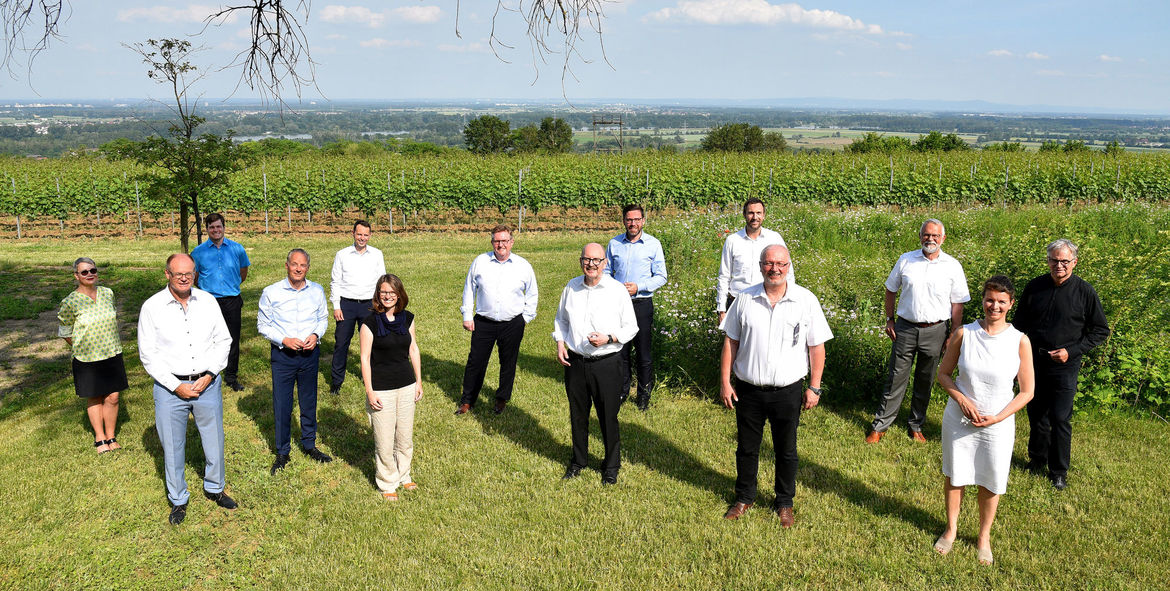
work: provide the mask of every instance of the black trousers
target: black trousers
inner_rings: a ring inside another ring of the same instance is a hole
[[[222,373],[224,385],[238,382],[239,348],[241,329],[242,295],[218,297],[216,299],[232,339],[230,347],[227,365]]]
[[[770,422],[775,456],[775,508],[792,507],[795,490],[795,477],[798,463],[797,448],[797,430],[803,403],[803,385],[801,381],[779,388],[762,388],[736,379],[736,391],[738,400],[736,404],[737,442],[736,458],[737,474],[735,486],[736,502],[754,503],[757,493],[759,454],[765,421]]]
[[[635,369],[638,381],[637,390],[637,399],[648,403],[654,380],[652,350],[652,338],[653,302],[652,298],[634,298],[632,303],[639,330],[634,339],[624,345],[620,353],[624,377],[620,390],[623,400],[628,394]]]
[[[349,347],[357,325],[372,313],[371,300],[358,300],[346,298],[341,298],[341,308],[344,319],[336,323],[334,336],[335,342],[331,365],[331,388],[339,388],[343,382],[345,377]]]
[[[466,363],[460,404],[475,405],[482,387],[493,346],[498,349],[500,367],[499,386],[496,392],[496,399],[507,402],[511,399],[516,371],[518,355],[525,328],[525,323],[522,314],[505,321],[496,321],[480,315],[475,315],[469,354]]]
[[[1071,419],[1080,365],[1079,360],[1058,368],[1036,367],[1034,398],[1026,405],[1030,427],[1028,453],[1031,460],[1039,465],[1047,465],[1051,476],[1067,476],[1071,458]]]
[[[623,377],[621,356],[617,353],[595,360],[587,359],[570,352],[570,366],[564,369],[565,385],[569,405],[572,448],[571,464],[582,467],[588,466],[589,417],[591,404],[596,407],[605,451],[601,467],[603,473],[616,473],[620,467],[620,435],[617,417],[620,404],[619,389]]]
[[[297,351],[272,345],[270,349],[273,406],[274,410],[275,446],[277,455],[285,455],[290,452],[291,418],[293,399],[293,391],[295,386],[300,414],[301,435],[300,444],[303,449],[310,449],[315,447],[317,424],[317,377],[320,347],[316,347],[308,351]]]

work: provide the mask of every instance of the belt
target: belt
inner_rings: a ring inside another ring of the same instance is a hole
[[[486,316],[479,314],[475,314],[474,319],[478,321],[490,322],[494,323],[498,323],[502,324],[511,322],[523,315],[518,315],[508,319],[502,320],[496,320]]]
[[[584,356],[569,349],[568,354],[569,359],[574,360],[579,360],[587,362],[595,362],[607,359],[619,353],[620,352],[615,352],[603,355],[595,356]]]
[[[176,378],[182,381],[196,381],[200,379],[206,375],[216,375],[206,371],[198,374],[183,375],[177,374],[173,374],[175,378]]]
[[[354,302],[356,303],[371,302],[372,300],[368,298],[366,299],[356,299],[344,297],[341,297],[340,300],[345,301]]]
[[[924,328],[934,326],[946,322],[946,320],[942,320],[931,322],[916,322],[910,321],[904,318],[899,316],[900,319],[908,323],[920,328]]]

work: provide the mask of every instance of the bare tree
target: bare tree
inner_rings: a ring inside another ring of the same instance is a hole
[[[204,28],[221,25],[236,15],[247,15],[252,41],[228,67],[240,68],[240,78],[236,88],[246,87],[266,100],[273,99],[282,107],[286,104],[282,97],[289,89],[300,98],[302,89],[315,86],[315,65],[309,53],[309,40],[303,27],[310,17],[311,0],[235,0],[239,3],[221,7],[206,17]],[[562,55],[562,93],[566,77],[573,76],[571,66],[575,57],[585,63],[592,61],[579,52],[578,43],[596,34],[604,58],[602,39],[603,7],[609,0],[497,0],[488,43],[500,58],[498,47],[513,48],[496,36],[496,26],[502,13],[516,13],[525,21],[531,47],[534,69],[539,77],[539,66],[551,55]],[[0,0],[0,23],[4,37],[0,66],[10,69],[18,53],[29,55],[29,70],[37,54],[48,49],[52,40],[59,40],[61,28],[68,18],[66,0]],[[461,3],[457,1],[455,33],[460,36],[458,21]]]

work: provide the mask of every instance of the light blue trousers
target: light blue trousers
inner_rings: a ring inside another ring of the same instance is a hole
[[[218,377],[195,399],[182,399],[155,381],[153,391],[157,432],[163,449],[165,478],[168,500],[174,505],[186,504],[190,498],[184,474],[188,415],[193,415],[198,429],[206,462],[203,477],[205,491],[212,493],[223,492],[225,485],[223,410],[221,391],[222,377]]]

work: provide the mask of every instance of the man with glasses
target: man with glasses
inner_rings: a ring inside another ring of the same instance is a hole
[[[227,367],[223,370],[223,383],[235,391],[242,391],[243,387],[238,380],[239,351],[242,305],[241,285],[246,279],[250,266],[250,261],[245,249],[237,242],[225,238],[225,217],[218,213],[210,213],[204,219],[209,239],[192,250],[191,255],[195,262],[197,273],[196,286],[212,294],[220,308],[232,339]]]
[[[1091,285],[1072,273],[1077,264],[1078,246],[1066,239],[1059,239],[1047,245],[1047,261],[1049,273],[1036,278],[1027,284],[1018,301],[1013,325],[1028,336],[1032,344],[1035,375],[1035,395],[1027,407],[1030,426],[1028,470],[1041,474],[1046,468],[1050,480],[1057,491],[1066,488],[1071,448],[1071,419],[1079,372],[1084,354],[1106,340],[1110,331],[1099,297]]]
[[[512,397],[518,355],[526,324],[535,318],[538,300],[538,290],[533,268],[523,257],[511,252],[513,237],[510,226],[502,224],[491,229],[491,251],[478,255],[471,265],[466,278],[461,309],[464,329],[472,333],[470,349],[465,369],[461,399],[454,414],[459,415],[467,413],[478,399],[493,346],[498,348],[500,371],[493,412],[500,415]]]
[[[791,265],[790,253],[785,246],[773,245],[764,249],[757,261],[764,281],[744,290],[728,310],[723,326],[725,336],[720,365],[722,403],[735,411],[737,432],[735,500],[724,515],[724,519],[737,520],[752,506],[756,497],[760,446],[765,423],[770,421],[775,459],[775,499],[773,508],[785,529],[794,525],[793,503],[797,465],[797,429],[802,409],[811,409],[819,404],[825,357],[825,343],[833,337],[817,297],[808,290],[787,280]]]
[[[663,250],[660,241],[642,231],[646,219],[641,205],[634,204],[623,207],[623,222],[627,231],[610,240],[605,251],[607,262],[604,272],[624,285],[632,301],[639,331],[635,338],[624,346],[621,352],[622,362],[625,374],[621,392],[621,402],[627,398],[635,364],[637,373],[637,393],[635,401],[639,410],[644,411],[648,409],[654,378],[652,352],[653,293],[667,282],[667,274]],[[636,365],[633,355],[636,351]]]
[[[578,476],[588,461],[589,414],[591,405],[596,407],[605,452],[601,468],[603,485],[616,485],[620,462],[620,440],[617,416],[620,403],[619,390],[624,379],[621,352],[623,344],[633,339],[639,330],[634,308],[628,292],[621,283],[604,274],[607,263],[604,250],[600,244],[590,243],[583,248],[580,259],[583,275],[570,280],[563,290],[555,318],[552,336],[557,344],[557,359],[564,367],[565,385],[569,406],[572,448],[572,456],[563,478],[568,480]]]
[[[911,401],[911,414],[908,420],[908,434],[914,442],[926,443],[922,430],[939,360],[951,329],[962,325],[963,304],[971,299],[961,263],[940,249],[946,238],[944,224],[936,219],[928,219],[922,224],[919,234],[921,248],[901,255],[885,282],[884,310],[886,318],[885,333],[893,342],[884,389],[866,443],[877,443],[896,419],[908,385],[912,364],[914,368],[914,389]]]
[[[163,452],[165,481],[168,499],[172,506],[168,519],[172,525],[181,525],[186,515],[189,494],[184,474],[188,417],[193,416],[198,430],[205,460],[203,487],[205,496],[224,509],[236,509],[237,503],[225,493],[224,438],[221,371],[226,367],[232,340],[219,306],[210,293],[193,287],[196,265],[189,255],[179,253],[167,258],[165,270],[168,285],[143,303],[138,322],[138,349],[143,368],[154,380],[153,395],[157,431]]]
[[[294,386],[297,391],[301,432],[300,445],[304,454],[321,463],[331,462],[333,458],[316,448],[317,414],[317,378],[320,353],[320,339],[327,327],[327,310],[322,286],[306,278],[310,264],[308,252],[298,248],[290,251],[286,259],[287,278],[266,287],[261,294],[257,319],[258,332],[271,342],[270,352],[273,404],[275,419],[275,459],[270,471],[272,475],[286,466],[290,458],[291,418]]]
[[[762,226],[765,216],[765,208],[761,199],[752,197],[745,201],[743,208],[745,227],[738,232],[728,235],[723,246],[721,261],[717,282],[717,304],[716,311],[721,324],[728,308],[734,300],[744,289],[762,282],[763,278],[759,269],[759,256],[765,248],[774,244],[785,246],[785,242],[779,233]],[[794,283],[794,272],[790,269],[787,275],[789,283]]]
[[[366,220],[357,220],[353,226],[353,244],[336,253],[331,273],[330,296],[335,323],[335,341],[331,364],[331,394],[338,395],[345,378],[349,347],[356,328],[372,313],[372,295],[377,279],[386,273],[384,257],[380,250],[368,244],[371,234],[371,226]]]

